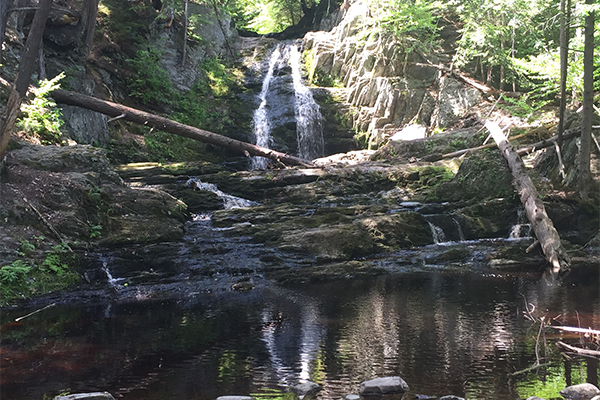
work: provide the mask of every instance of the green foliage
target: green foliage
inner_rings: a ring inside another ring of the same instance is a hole
[[[540,118],[540,112],[544,106],[545,106],[550,102],[545,100],[538,100],[534,99],[531,93],[526,93],[517,99],[508,97],[505,98],[508,104],[500,105],[503,108],[509,111],[513,115],[524,119],[529,122]]]
[[[145,50],[138,50],[135,58],[127,60],[130,65],[135,69],[135,78],[128,79],[128,87],[129,95],[143,104],[153,105],[164,104],[169,104],[172,100],[175,94],[168,74],[160,64],[161,55],[159,51],[152,48]]]
[[[20,255],[24,255],[32,253],[35,249],[35,245],[32,244],[29,240],[23,239],[21,241],[21,245],[19,249],[19,253]]]
[[[263,34],[282,31],[288,27],[296,24],[303,15],[301,7],[301,2],[296,0],[259,0],[251,4],[247,4],[250,6],[249,13],[255,16],[247,23],[247,28],[256,32]],[[307,1],[309,4],[313,2]]]
[[[20,251],[27,250],[27,254],[21,253],[20,258],[0,268],[0,305],[6,304],[14,299],[27,297],[64,289],[73,284],[78,282],[80,278],[73,268],[77,259],[66,244],[55,245],[49,248],[44,242],[46,238],[40,237],[33,238],[37,243],[42,255],[42,259],[34,257],[33,251],[37,248],[29,240],[23,239]],[[46,247],[46,252],[42,251],[39,247]]]
[[[26,115],[17,121],[16,125],[28,135],[37,139],[43,144],[52,144],[60,142],[62,134],[60,129],[63,123],[61,113],[55,102],[49,96],[50,91],[60,88],[59,81],[65,77],[64,71],[51,80],[44,80],[39,82],[39,87],[31,90],[34,95],[33,99],[21,105],[21,111]]]
[[[31,266],[26,262],[22,260],[16,260],[12,263],[4,266],[0,268],[0,292],[3,298],[11,297],[15,297],[25,291],[27,287],[27,274],[31,271]]]
[[[399,0],[386,0],[380,1],[371,0],[371,7],[376,8],[379,22],[381,26],[385,30],[399,36],[410,35],[421,40],[417,43],[421,45],[431,43],[436,38],[438,30],[437,21],[437,17],[433,14],[435,2],[431,0],[415,0],[410,2]]]
[[[68,263],[72,258],[68,249],[64,244],[59,245],[53,246],[51,250],[46,256],[42,263],[41,268],[53,273],[60,277],[67,275],[71,271]]]

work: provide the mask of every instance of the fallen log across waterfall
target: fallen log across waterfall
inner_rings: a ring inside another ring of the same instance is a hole
[[[157,115],[108,101],[70,91],[59,89],[51,92],[52,98],[58,103],[86,108],[112,117],[126,120],[135,123],[152,127],[159,130],[197,140],[239,152],[248,155],[264,157],[272,160],[279,165],[301,166],[308,167],[314,166],[311,161],[238,140],[174,121]]]
[[[501,128],[495,122],[487,121],[484,125],[490,132],[499,149],[506,160],[513,176],[513,182],[522,203],[525,208],[527,216],[531,224],[536,237],[540,244],[543,253],[550,266],[547,270],[552,277],[556,277],[559,273],[566,271],[570,268],[570,258],[561,243],[560,238],[552,222],[546,213],[545,208],[541,199],[527,172],[526,168],[522,160],[502,132]]]

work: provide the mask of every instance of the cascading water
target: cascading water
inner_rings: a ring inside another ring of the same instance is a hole
[[[296,44],[277,44],[273,50],[269,59],[268,68],[263,80],[261,92],[258,97],[260,103],[253,116],[254,134],[257,145],[268,148],[273,145],[272,131],[281,125],[285,125],[295,121],[298,156],[309,160],[323,156],[324,152],[323,127],[323,121],[319,106],[315,101],[309,88],[305,86],[302,80],[300,52]],[[265,169],[268,164],[268,159],[261,157],[254,157],[252,161],[252,169]],[[289,69],[284,68],[289,65]]]
[[[272,140],[270,135],[271,127],[267,112],[267,95],[269,91],[269,87],[274,73],[275,67],[280,59],[281,55],[280,47],[278,44],[273,51],[270,58],[268,71],[264,78],[261,92],[259,95],[260,105],[254,113],[253,119],[254,127],[254,133],[257,145],[262,147],[269,148]],[[266,169],[268,160],[263,157],[254,157],[252,161],[252,169]]]
[[[216,185],[210,183],[202,182],[197,178],[193,177],[186,182],[186,186],[192,187],[196,189],[208,191],[215,193],[218,197],[222,199],[224,204],[223,205],[225,209],[241,208],[248,207],[258,204],[256,202],[231,195],[225,193],[218,189]]]
[[[297,131],[298,149],[299,157],[310,160],[323,156],[324,149],[323,128],[323,123],[319,105],[315,101],[311,92],[303,83],[300,69],[301,63],[300,51],[296,45],[290,45],[290,65],[292,69],[292,73],[295,96],[295,111],[297,123]]]

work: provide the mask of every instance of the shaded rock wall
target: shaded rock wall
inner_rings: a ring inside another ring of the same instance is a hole
[[[456,119],[465,115],[470,108],[482,100],[478,91],[442,74],[439,70],[426,64],[444,64],[450,61],[449,55],[439,52],[424,54],[419,48],[419,44],[411,37],[397,38],[373,28],[374,20],[366,3],[359,1],[350,6],[339,24],[329,32],[309,32],[304,38],[305,50],[312,51],[311,79],[340,81],[347,88],[346,101],[354,107],[353,126],[356,131],[369,133],[369,147],[378,147],[402,127],[416,123],[422,124],[430,129],[450,126]]]

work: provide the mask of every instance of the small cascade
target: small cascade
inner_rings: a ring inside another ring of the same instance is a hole
[[[431,230],[432,234],[433,241],[435,244],[442,243],[446,242],[446,238],[444,232],[440,227],[435,225],[431,222],[428,221],[429,226]]]
[[[295,96],[295,110],[297,126],[297,136],[299,157],[310,160],[324,156],[323,121],[319,105],[315,101],[311,92],[302,82],[301,68],[301,57],[299,49],[296,45],[291,45],[289,59],[292,70],[293,81]]]
[[[256,202],[231,195],[230,195],[219,190],[215,184],[208,183],[202,182],[198,179],[193,177],[186,182],[186,186],[201,190],[209,191],[214,193],[223,200],[225,209],[243,208],[252,206],[257,204]]]
[[[119,282],[123,280],[123,279],[118,278],[114,278],[108,266],[108,262],[106,260],[103,256],[99,256],[102,263],[102,271],[106,274],[107,278],[107,282],[110,286],[114,288],[118,287]]]
[[[464,241],[466,240],[461,226],[459,222],[456,218],[452,218],[452,221],[454,224],[456,226],[459,238],[460,241]]]
[[[272,141],[270,134],[271,128],[267,112],[267,95],[269,91],[270,84],[273,78],[275,68],[281,57],[280,45],[277,45],[273,51],[270,58],[268,71],[263,80],[261,93],[259,95],[260,105],[254,113],[253,119],[254,129],[254,133],[256,141],[256,145],[267,148],[271,147]],[[252,160],[252,169],[266,169],[268,161],[265,157],[254,157]]]
[[[531,224],[515,224],[517,225],[513,225],[509,234],[509,239],[511,239],[530,238],[532,234],[532,229]]]

